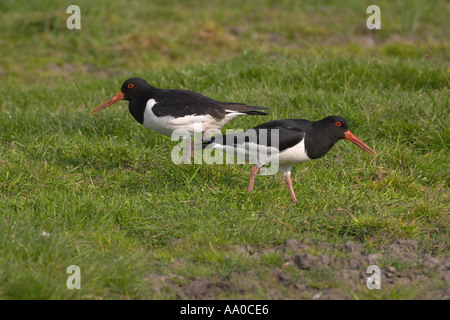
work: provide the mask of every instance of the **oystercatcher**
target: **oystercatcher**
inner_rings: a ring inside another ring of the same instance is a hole
[[[251,170],[248,192],[252,192],[255,177],[262,166],[277,161],[279,171],[284,174],[285,181],[293,201],[297,202],[290,175],[292,166],[300,162],[321,158],[341,139],[348,139],[362,149],[372,155],[376,156],[375,152],[357,137],[349,131],[348,122],[341,116],[329,116],[321,120],[312,122],[304,119],[288,119],[271,121],[257,126],[252,129],[243,132],[227,135],[217,135],[202,143],[204,149],[212,148],[226,151],[238,155],[245,155],[245,161],[253,157],[256,163]]]
[[[264,115],[268,114],[259,110],[268,110],[268,108],[255,106],[250,106],[243,103],[225,102],[218,101],[195,92],[187,90],[175,89],[168,90],[156,88],[148,84],[144,79],[135,77],[124,81],[120,92],[90,112],[91,115],[96,113],[121,100],[129,100],[129,111],[138,122],[148,128],[159,133],[170,137],[173,131],[177,129],[183,129],[189,132],[193,136],[196,129],[196,123],[202,123],[202,133],[209,133],[212,129],[219,130],[227,123],[231,120],[239,116],[246,115]]]

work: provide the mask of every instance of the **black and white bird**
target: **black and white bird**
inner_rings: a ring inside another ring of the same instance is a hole
[[[291,119],[277,120],[264,123],[246,131],[228,135],[217,135],[203,142],[203,148],[223,150],[237,156],[244,156],[246,161],[253,159],[255,164],[251,170],[248,192],[252,192],[255,178],[261,166],[276,162],[280,171],[284,174],[285,181],[293,201],[298,202],[292,186],[291,173],[292,166],[298,163],[323,157],[340,139],[348,139],[362,149],[372,155],[376,156],[375,152],[357,137],[349,131],[348,122],[340,116],[329,116],[321,120],[312,122],[304,119]]]
[[[192,138],[200,122],[202,126],[201,131],[208,134],[211,130],[219,130],[226,124],[233,119],[239,116],[250,115],[265,115],[268,114],[260,110],[268,110],[268,108],[255,106],[250,106],[243,103],[227,102],[221,102],[192,91],[177,89],[162,89],[156,88],[148,84],[144,79],[135,77],[125,80],[119,93],[90,112],[91,115],[96,113],[121,100],[129,100],[129,111],[138,122],[147,128],[159,133],[170,137],[175,130],[182,129],[190,133]]]

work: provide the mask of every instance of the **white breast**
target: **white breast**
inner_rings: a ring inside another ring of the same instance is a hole
[[[279,162],[281,166],[292,165],[301,162],[310,160],[312,159],[307,156],[305,145],[305,137],[304,139],[294,146],[290,148],[286,149],[279,153]]]

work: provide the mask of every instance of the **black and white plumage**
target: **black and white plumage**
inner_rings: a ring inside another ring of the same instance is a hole
[[[213,130],[219,130],[227,123],[238,116],[249,115],[265,115],[268,114],[260,110],[268,110],[268,108],[255,106],[250,106],[243,103],[225,102],[218,101],[195,92],[187,90],[175,89],[168,90],[153,87],[147,83],[144,79],[138,78],[131,78],[124,81],[119,93],[96,108],[92,110],[90,114],[96,113],[121,100],[129,100],[129,111],[137,121],[149,129],[170,137],[174,130],[181,129],[188,131],[192,137],[197,129],[196,124],[201,123],[203,133]]]
[[[337,116],[330,116],[321,120],[313,122],[303,119],[291,119],[277,120],[264,123],[244,132],[237,133],[230,135],[223,135],[215,136],[208,141],[203,142],[203,147],[223,150],[237,156],[242,155],[247,159],[251,158],[256,159],[256,165],[252,168],[249,182],[248,191],[252,192],[255,177],[261,167],[276,160],[279,166],[279,171],[283,173],[288,188],[293,201],[298,202],[292,186],[291,173],[292,166],[300,162],[321,158],[341,139],[348,139],[365,151],[376,156],[374,151],[349,131],[347,122],[344,118]]]

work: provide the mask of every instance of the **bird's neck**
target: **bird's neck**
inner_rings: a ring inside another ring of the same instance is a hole
[[[154,90],[149,90],[144,93],[136,96],[129,101],[129,111],[132,115],[139,123],[143,124],[144,120],[144,114],[147,103],[153,96]]]
[[[321,158],[330,151],[330,150],[339,139],[326,129],[326,127],[319,121],[315,121],[317,122],[313,122],[312,130],[306,134],[305,139],[305,145],[307,150],[308,156],[313,159]]]

